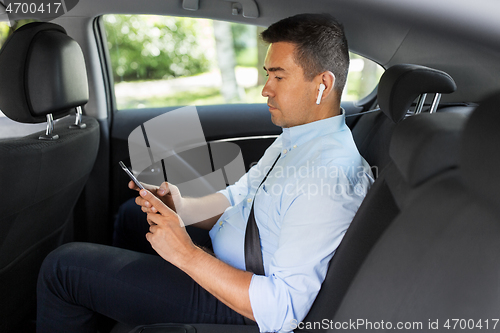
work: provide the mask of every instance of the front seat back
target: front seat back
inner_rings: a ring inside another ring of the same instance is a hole
[[[482,102],[469,118],[460,140],[459,169],[450,170],[412,193],[412,198],[373,249],[352,284],[333,321],[338,322],[356,318],[364,319],[364,323],[383,320],[395,329],[398,322],[402,322],[406,329],[416,331],[447,330],[447,325],[457,331],[470,318],[477,324],[480,320],[486,329],[486,318],[497,318],[500,307],[500,272],[498,268],[500,257],[500,201],[497,194],[500,178],[497,171],[500,155],[498,148],[500,119],[499,109],[500,93]],[[358,330],[369,331],[372,325],[362,325]],[[468,330],[480,331],[479,325],[471,327],[469,322]],[[412,169],[403,166],[408,179]],[[384,331],[392,330],[386,323]],[[394,150],[393,154],[399,154],[398,150]]]
[[[52,120],[67,116],[70,111],[88,103],[88,85],[83,54],[78,44],[68,36],[62,27],[49,23],[31,23],[20,28],[7,40],[0,52],[0,110],[11,119],[24,123],[39,123],[48,120],[47,131],[33,134],[21,138],[0,140],[0,147],[0,249],[0,310],[2,317],[0,324],[0,332],[10,332],[35,307],[36,282],[40,265],[47,254],[59,245],[72,220],[72,211],[93,167],[97,154],[99,142],[99,127],[96,119],[83,117],[83,121],[75,126],[73,117],[67,117],[53,124]]]

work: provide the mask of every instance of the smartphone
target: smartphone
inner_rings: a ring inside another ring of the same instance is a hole
[[[133,174],[127,166],[121,161],[119,161],[119,164],[121,167],[127,174],[134,183],[141,189],[145,189],[145,188],[138,180]]]

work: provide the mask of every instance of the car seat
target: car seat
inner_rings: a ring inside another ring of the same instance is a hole
[[[382,171],[390,161],[389,152],[389,143],[395,126],[409,114],[418,114],[422,109],[427,94],[435,94],[432,112],[436,109],[442,93],[453,93],[456,89],[456,85],[452,77],[445,72],[424,66],[409,64],[397,64],[387,69],[381,77],[378,87],[377,95],[380,111],[372,110],[361,116],[352,131],[354,140],[361,154],[372,167],[376,167],[376,171]],[[419,101],[413,113],[409,111],[412,104],[419,95]]]
[[[30,23],[16,30],[0,51],[0,109],[10,119],[24,123],[39,123],[47,121],[47,130],[20,138],[0,140],[0,203],[0,311],[2,315],[0,332],[11,331],[35,309],[36,283],[40,265],[47,254],[61,244],[64,236],[71,238],[72,211],[93,167],[97,154],[99,142],[99,126],[95,119],[81,115],[81,107],[88,102],[88,86],[86,69],[82,51],[77,43],[67,35],[62,27],[49,23]],[[54,120],[67,116],[73,109],[80,109],[76,113],[76,118],[69,116],[58,121],[54,125]]]
[[[497,146],[500,139],[500,115],[497,111],[500,100],[500,93],[482,102],[468,120],[460,140],[459,153],[459,167],[444,173],[410,193],[410,198],[400,214],[388,228],[369,254],[352,283],[333,321],[342,323],[357,318],[364,319],[363,326],[355,327],[361,331],[375,330],[374,324],[379,326],[378,331],[394,330],[399,322],[409,326],[405,329],[446,331],[458,329],[480,330],[479,323],[485,328],[492,329],[500,307],[500,273],[497,267],[500,257],[500,202],[497,193],[500,181],[497,169],[500,162],[500,152]],[[409,178],[411,171],[401,149],[394,149],[391,153],[399,169]],[[440,156],[433,154],[427,158],[430,163]],[[385,321],[385,328],[381,330],[381,319]]]

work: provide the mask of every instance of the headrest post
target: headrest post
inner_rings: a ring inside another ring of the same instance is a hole
[[[81,122],[82,118],[82,108],[81,106],[77,106],[76,109],[76,115],[75,124],[69,126],[69,128],[79,128],[81,129],[86,128],[86,124]]]
[[[427,93],[422,93],[424,94],[421,94],[417,103],[417,105],[414,114],[420,114],[423,108],[427,95]]]
[[[430,113],[435,113],[439,104],[441,98],[441,94],[440,93],[436,93],[431,106]]]
[[[41,140],[56,140],[60,137],[57,134],[53,135],[54,125],[53,115],[52,114],[48,114],[46,115],[47,123],[46,131],[45,135],[42,135],[38,138]]]

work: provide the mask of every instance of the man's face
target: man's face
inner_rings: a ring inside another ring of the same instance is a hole
[[[264,69],[267,71],[268,79],[262,91],[262,95],[268,98],[268,105],[272,118],[272,122],[276,125],[282,127],[290,127],[305,124],[315,120],[315,103],[318,91],[319,84],[314,81],[311,82],[305,79],[303,69],[295,63],[294,58],[295,45],[287,42],[277,42],[270,45],[266,56]]]

